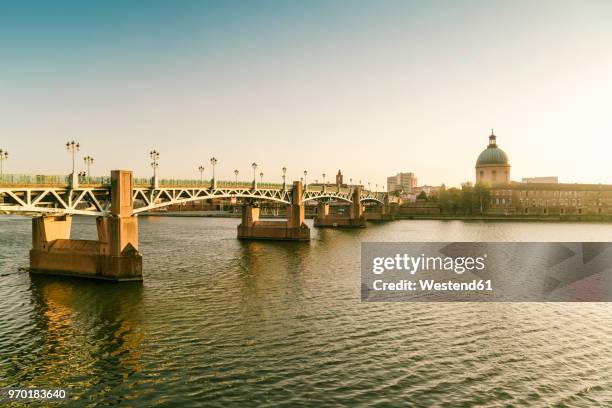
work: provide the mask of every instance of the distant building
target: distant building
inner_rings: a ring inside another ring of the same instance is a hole
[[[343,176],[340,169],[338,172],[336,176],[336,185],[341,186],[343,185]]]
[[[507,154],[497,146],[496,137],[493,131],[489,137],[489,143],[487,147],[479,156],[476,163],[476,183],[483,183],[489,186],[493,186],[507,184],[510,182],[510,170],[511,168]]]
[[[414,187],[413,192],[418,196],[421,192],[425,192],[425,193],[428,197],[435,196],[437,195],[440,189],[440,186],[436,186],[422,185],[424,186]]]
[[[524,178],[522,179],[522,183],[531,183],[550,184],[559,184],[558,177],[554,176],[550,176],[548,177],[532,177]]]
[[[415,189],[417,185],[417,178],[414,173],[410,172],[406,173],[398,173],[394,176],[387,177],[387,191],[391,192],[398,191],[403,191],[407,193],[411,193]]]
[[[553,215],[557,216],[572,215],[601,215],[608,216],[612,215],[612,185],[590,184],[560,184],[557,177],[541,177],[523,178],[522,183],[510,181],[510,166],[507,154],[497,146],[496,137],[493,132],[489,137],[489,145],[478,157],[476,165],[476,182],[482,182],[490,187],[491,199],[488,213],[492,215],[535,215],[546,216]]]
[[[590,184],[533,183],[513,183],[505,186],[498,186],[491,189],[491,204],[489,210],[489,214],[508,215],[517,214],[526,215],[612,215],[612,185]]]

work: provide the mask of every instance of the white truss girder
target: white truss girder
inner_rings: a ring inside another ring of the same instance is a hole
[[[65,187],[0,187],[0,213],[53,214],[74,214],[98,216],[108,215],[110,211],[111,187],[81,188],[72,189]],[[207,188],[163,187],[159,188],[145,187],[135,187],[133,191],[133,200],[141,204],[133,209],[136,214],[159,208],[196,201],[220,198],[234,198],[243,200],[268,201],[286,204],[291,204],[291,189],[249,188]],[[308,190],[303,192],[303,201],[320,200],[334,200],[348,202],[352,201],[353,192],[333,188],[312,191]],[[363,190],[359,201],[384,203],[385,193],[377,193]]]
[[[32,187],[0,187],[0,213],[52,214],[104,215],[108,213],[110,208],[110,189],[104,188],[82,188],[76,189],[45,187],[40,188]]]

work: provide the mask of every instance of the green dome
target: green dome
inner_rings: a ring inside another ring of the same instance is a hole
[[[476,166],[485,165],[508,165],[509,161],[507,154],[502,150],[495,145],[496,144],[491,144],[480,154],[477,160]]]

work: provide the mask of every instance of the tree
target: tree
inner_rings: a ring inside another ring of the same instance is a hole
[[[473,190],[473,200],[475,204],[477,204],[481,215],[487,212],[489,208],[491,199],[491,193],[489,188],[485,184],[481,183],[477,183]]]
[[[417,200],[423,200],[427,201],[428,197],[425,191],[421,191],[417,197]]]
[[[473,213],[473,188],[472,184],[468,182],[463,184],[461,190],[461,204],[460,206],[464,214],[469,215]]]

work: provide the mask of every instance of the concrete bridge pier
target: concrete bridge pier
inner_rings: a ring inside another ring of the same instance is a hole
[[[245,204],[242,208],[242,219],[241,223],[238,227],[238,239],[265,240],[281,240],[304,241],[310,240],[310,229],[304,222],[304,206],[302,200],[302,193],[303,187],[301,182],[297,181],[293,184],[291,204],[287,206],[287,221],[259,221],[259,208],[252,204]]]
[[[361,193],[361,186],[356,186],[353,191],[352,202],[351,202],[348,215],[329,214],[329,203],[319,203],[317,209],[317,214],[314,220],[314,227],[330,227],[353,228],[366,227],[366,221],[363,206],[360,201]]]
[[[142,280],[142,257],[138,250],[138,229],[137,218],[133,216],[132,189],[132,172],[116,170],[111,172],[111,216],[97,217],[98,240],[70,240],[70,234],[72,217],[68,215],[60,216],[43,216],[32,219],[32,248],[30,252],[30,270],[35,273],[65,275],[121,281]]]
[[[384,195],[383,204],[379,207],[379,211],[367,211],[364,213],[366,220],[371,221],[390,221],[394,220],[394,216],[391,212],[389,200],[388,195]]]

